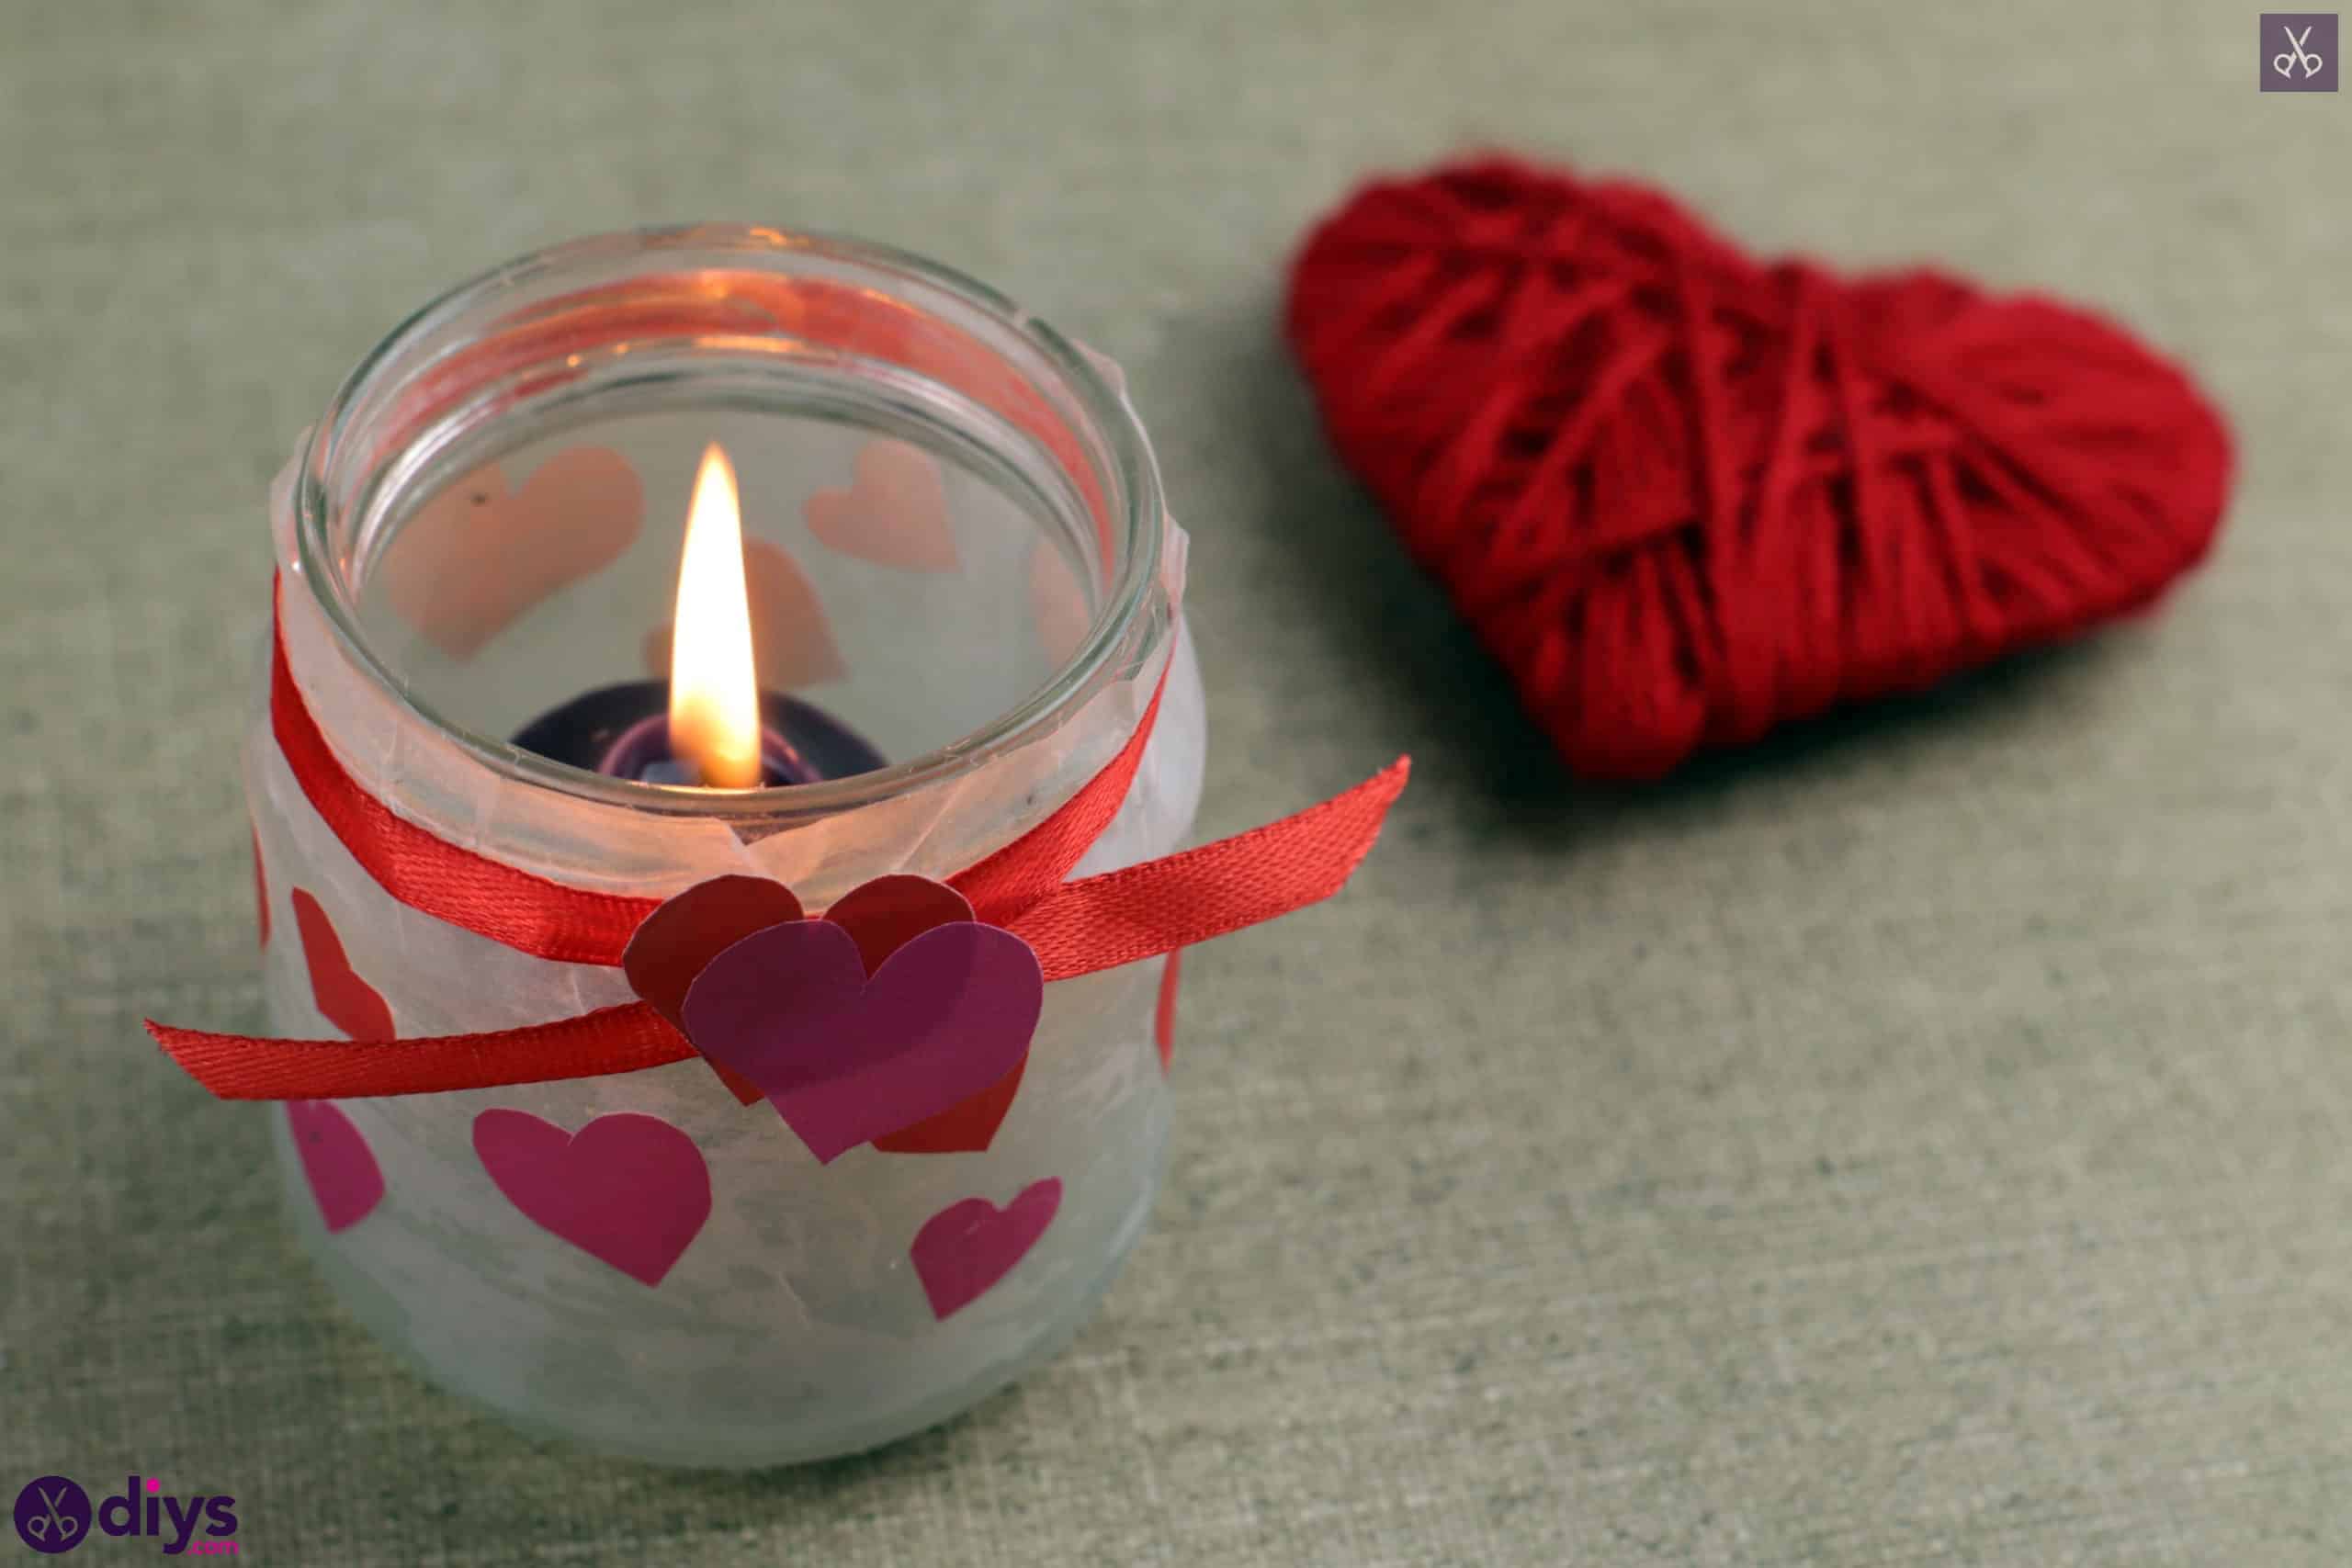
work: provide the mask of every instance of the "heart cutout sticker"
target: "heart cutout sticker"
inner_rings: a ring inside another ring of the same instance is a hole
[[[331,1235],[348,1229],[370,1213],[386,1194],[381,1170],[364,1137],[344,1111],[330,1101],[297,1100],[287,1102],[288,1122],[305,1177],[327,1232]]]
[[[933,927],[895,951],[869,978],[854,935],[830,920],[800,920],[753,933],[719,953],[693,983],[684,1003],[685,1032],[699,1051],[756,1083],[821,1165],[865,1143],[917,1124],[999,1083],[1025,1055],[1043,1007],[1043,972],[1028,944],[1000,928],[967,921]]]
[[[993,1288],[1027,1255],[1056,1217],[1064,1190],[1058,1177],[1035,1181],[1001,1211],[979,1197],[960,1201],[935,1214],[921,1227],[910,1248],[910,1258],[936,1318],[944,1321]]]
[[[922,932],[941,925],[975,919],[969,900],[949,885],[912,874],[891,874],[862,884],[828,908],[823,918],[851,932],[867,976],[875,974],[892,953]]]
[[[379,1042],[397,1038],[392,1013],[379,993],[355,972],[328,915],[309,892],[297,887],[289,893],[317,1010],[353,1041]]]
[[[488,465],[437,494],[403,526],[378,569],[388,602],[401,616],[452,659],[468,660],[514,620],[557,592],[611,565],[637,540],[643,519],[643,486],[628,459],[608,447],[578,446],[542,462],[519,490],[512,490],[498,465]]]
[[[684,1032],[684,999],[693,982],[719,952],[754,932],[804,918],[799,899],[782,884],[759,876],[730,875],[709,879],[669,899],[639,927],[624,953],[622,966],[636,993]],[[825,911],[822,919],[850,933],[868,980],[894,953],[925,931],[975,918],[969,902],[949,885],[910,874],[892,874],[860,885]],[[1026,1053],[1001,1079],[932,1117],[873,1140],[876,1148],[893,1153],[978,1152],[989,1147],[1018,1092]],[[741,1102],[749,1105],[766,1097],[757,1084],[709,1055],[702,1057]]]
[[[707,1164],[689,1135],[658,1117],[630,1111],[597,1116],[574,1134],[520,1109],[496,1108],[480,1112],[473,1124],[472,1144],[485,1172],[515,1209],[542,1229],[649,1287],[658,1286],[700,1233],[711,1212],[712,1197]]]
[[[786,885],[769,878],[732,874],[707,880],[665,901],[639,924],[624,951],[621,966],[633,990],[673,1023],[684,1028],[684,1002],[693,981],[720,952],[758,931],[804,918],[801,903]]]
[[[634,992],[683,1031],[684,998],[692,982],[718,953],[753,932],[804,917],[800,902],[786,885],[768,878],[733,874],[707,880],[665,901],[638,927],[623,953],[622,968]],[[740,1102],[748,1106],[764,1098],[757,1085],[710,1057],[703,1058]]]
[[[752,617],[755,668],[760,686],[772,692],[790,692],[839,679],[846,672],[815,589],[797,561],[786,550],[768,540],[747,539],[743,550],[747,595]],[[673,627],[667,621],[647,633],[640,651],[650,676],[665,680],[669,674]]]
[[[853,463],[853,484],[846,490],[822,490],[808,496],[803,514],[812,536],[831,549],[864,559],[911,571],[951,572],[959,565],[956,541],[949,521],[944,483],[935,459],[906,442],[884,439],[865,443]]]
[[[900,947],[928,929],[975,918],[969,902],[953,886],[920,875],[895,874],[864,883],[829,908],[823,918],[852,932],[869,977]],[[1025,1050],[1010,1072],[994,1084],[927,1119],[872,1141],[878,1151],[907,1154],[982,1152],[989,1146],[1018,1093],[1028,1058]]]

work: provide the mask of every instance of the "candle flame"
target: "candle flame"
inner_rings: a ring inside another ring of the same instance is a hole
[[[706,448],[694,487],[682,554],[673,626],[667,733],[673,756],[695,765],[705,784],[723,788],[753,788],[762,782],[760,697],[756,679],[741,540],[740,506],[734,472],[723,449],[715,443]]]

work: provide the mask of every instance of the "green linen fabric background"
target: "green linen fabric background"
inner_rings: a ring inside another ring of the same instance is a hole
[[[2335,1564],[2352,1561],[2352,1085],[2345,955],[2352,926],[2352,537],[2344,514],[2352,343],[2346,102],[2257,93],[2256,7],[2097,0],[2033,6],[1448,0],[515,5],[8,0],[0,16],[0,1497],[45,1472],[235,1494],[243,1560],[281,1565],[697,1564]],[[347,367],[408,309],[484,265],[575,233],[706,216],[848,231],[920,249],[994,282],[1125,364],[1196,551],[1190,604],[1212,699],[1205,837],[1319,799],[1407,749],[1418,772],[1382,845],[1342,899],[1192,955],[1182,1012],[1176,1155],[1154,1229],[1096,1322],[1059,1361],[948,1427],[868,1457],[762,1476],[673,1474],[534,1445],[415,1381],[344,1318],[280,1231],[263,1111],[214,1104],[156,1057],[140,1017],[259,1027],[244,820],[232,755],[265,604],[265,483]],[[2244,473],[2219,555],[2154,618],[1919,701],[1824,723],[1645,793],[1573,784],[1329,454],[1275,328],[1282,271],[1299,231],[1362,176],[1487,144],[1665,181],[1748,242],[1864,265],[1925,256],[2095,301],[2199,368],[2237,422]],[[153,1547],[97,1540],[74,1562],[127,1562]]]

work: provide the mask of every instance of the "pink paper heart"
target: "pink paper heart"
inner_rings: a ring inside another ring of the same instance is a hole
[[[804,504],[804,516],[812,536],[830,548],[876,563],[915,571],[949,573],[958,563],[956,541],[948,518],[944,485],[937,463],[922,449],[896,440],[866,442],[854,458],[851,488],[815,491]]]
[[[511,491],[500,467],[489,464],[433,498],[407,523],[378,569],[387,598],[397,612],[451,658],[467,660],[514,619],[558,591],[605,568],[624,554],[639,535],[643,513],[643,486],[628,459],[611,448],[582,446],[556,454],[539,466],[519,490]]]
[[[499,1107],[478,1114],[471,1134],[477,1156],[494,1183],[519,1212],[548,1233],[649,1286],[658,1286],[703,1228],[713,1201],[707,1167],[698,1148],[684,1132],[657,1117],[630,1111],[598,1116],[573,1135],[529,1112]]]
[[[685,1032],[700,1052],[759,1084],[784,1120],[824,1165],[852,1148],[923,1121],[1000,1082],[1025,1055],[1043,1008],[1043,973],[1029,945],[1002,929],[967,921],[933,927],[897,949],[868,979],[855,938],[841,926],[822,919],[784,923],[744,938],[716,957],[690,987],[684,1005]]]
[[[952,886],[920,875],[895,873],[863,884],[825,910],[823,918],[848,930],[856,941],[868,976],[880,968],[891,953],[926,930],[975,918],[969,902]],[[928,1154],[984,1151],[989,1147],[1017,1095],[1025,1065],[1025,1055],[997,1083],[921,1122],[872,1140],[876,1150],[891,1153]]]
[[[363,1135],[342,1110],[329,1101],[296,1100],[287,1103],[288,1122],[309,1185],[328,1234],[338,1234],[363,1220],[383,1198],[386,1187],[379,1168]]]
[[[1062,1182],[1056,1177],[1035,1181],[1001,1211],[978,1196],[962,1201],[938,1213],[922,1225],[910,1247],[910,1257],[937,1319],[944,1320],[991,1289],[1027,1254],[1055,1219],[1062,1195]]]

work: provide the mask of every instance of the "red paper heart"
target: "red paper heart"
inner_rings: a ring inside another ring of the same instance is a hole
[[[1655,192],[1493,160],[1368,186],[1310,234],[1293,276],[1287,328],[1341,455],[1381,499],[1416,558],[1442,581],[1572,767],[1595,774],[1653,778],[1702,746],[1750,741],[1774,725],[1843,703],[1910,689],[2143,605],[2204,554],[2219,524],[2232,468],[2228,432],[2186,376],[2114,327],[2074,307],[2028,296],[1998,298],[1928,270],[1843,280],[1812,263],[1755,261]]]
[[[948,520],[944,485],[936,461],[919,448],[894,439],[865,443],[854,458],[851,488],[814,491],[804,504],[804,516],[812,536],[829,547],[870,561],[914,571],[950,572],[958,566],[956,540]]]
[[[755,666],[761,686],[784,693],[839,679],[845,671],[813,584],[787,551],[766,540],[751,539],[744,546],[746,589],[752,615]],[[659,679],[669,676],[673,628],[666,621],[647,634],[640,649],[648,673]]]
[[[884,1152],[909,1154],[941,1154],[988,1150],[1018,1094],[1028,1059],[1025,1054],[998,1082],[933,1116],[899,1131],[873,1140],[872,1147]]]
[[[298,887],[289,892],[317,1010],[334,1026],[355,1041],[389,1041],[396,1038],[393,1017],[382,996],[356,974],[349,964],[340,940],[323,908],[310,893]]]
[[[938,925],[975,919],[970,903],[950,886],[916,874],[894,874],[870,880],[849,892],[826,910],[823,919],[843,927],[852,935],[868,976],[872,975],[891,953],[916,936]]]
[[[622,968],[635,993],[683,1030],[683,1003],[693,979],[726,947],[766,927],[804,917],[801,904],[787,886],[772,879],[745,875],[725,875],[703,882],[669,899],[640,923],[623,953]],[[739,1101],[747,1106],[764,1099],[763,1092],[747,1077],[707,1057],[703,1058]]]
[[[486,466],[434,497],[401,531],[379,569],[387,599],[401,616],[453,659],[467,660],[514,619],[563,587],[602,570],[624,553],[639,536],[643,515],[642,485],[632,466],[619,453],[602,446],[567,448],[541,464],[519,491],[512,491],[497,465]]]

